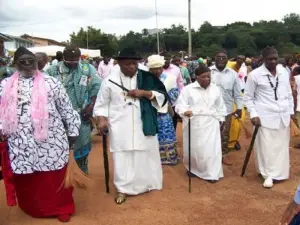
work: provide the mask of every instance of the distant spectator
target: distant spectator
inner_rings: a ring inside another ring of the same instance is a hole
[[[61,51],[57,51],[56,53],[56,57],[55,58],[52,62],[51,65],[55,65],[59,62],[63,61],[63,53]]]

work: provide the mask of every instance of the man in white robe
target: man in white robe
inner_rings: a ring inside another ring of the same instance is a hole
[[[226,111],[226,107],[223,100],[221,92],[215,84],[210,83],[211,79],[210,69],[204,65],[200,65],[195,72],[196,78],[195,82],[184,87],[180,95],[176,105],[176,111],[183,119],[183,123],[184,160],[184,164],[187,169],[189,168],[189,161],[188,152],[189,146],[188,139],[190,134],[191,136],[191,171],[187,171],[189,176],[196,176],[213,183],[223,177],[222,158],[221,136],[220,133],[220,124],[225,121]],[[191,129],[191,135],[189,132],[189,119],[190,117]]]
[[[294,113],[294,106],[292,93],[289,80],[289,74],[282,68],[277,66],[278,53],[274,47],[267,47],[263,52],[263,56],[264,64],[250,73],[246,85],[244,96],[244,104],[248,109],[252,123],[256,126],[260,126],[255,142],[256,156],[256,164],[258,172],[265,180],[263,186],[270,189],[273,185],[273,180],[284,180],[289,178],[289,160],[290,120]]]
[[[138,69],[138,62],[141,58],[131,49],[124,49],[117,58],[121,70],[113,70],[109,77],[104,80],[98,95],[94,109],[94,113],[98,118],[100,133],[104,129],[109,129],[110,145],[110,151],[112,152],[114,164],[114,183],[118,192],[115,200],[117,204],[122,204],[126,199],[126,195],[137,195],[152,190],[162,190],[162,170],[159,151],[159,145],[157,135],[157,113],[156,109],[160,109],[166,102],[167,96],[164,85],[151,73]],[[131,91],[128,92],[123,90],[118,86],[110,81],[110,80],[121,85]]]

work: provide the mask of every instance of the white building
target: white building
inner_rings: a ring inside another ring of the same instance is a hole
[[[32,41],[24,39],[24,38],[19,37],[5,34],[11,41],[5,41],[4,44],[4,49],[9,50],[7,51],[12,51],[17,49],[18,48],[22,46],[27,48],[29,47],[33,47],[34,45]]]
[[[162,29],[159,29],[155,28],[153,29],[143,29],[142,34],[142,35],[144,38],[150,36],[152,36],[157,34],[157,32],[161,33],[162,31]]]

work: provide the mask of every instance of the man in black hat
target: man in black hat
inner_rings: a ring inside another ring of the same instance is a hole
[[[98,91],[99,91],[101,82],[96,70],[91,64],[80,61],[81,52],[79,48],[75,46],[68,46],[64,49],[63,56],[63,61],[58,63],[58,64],[50,67],[47,71],[48,75],[55,77],[63,83],[74,108],[81,116],[81,120],[82,122],[79,136],[76,143],[75,154],[75,158],[79,167],[80,167],[83,172],[88,173],[88,155],[92,148],[91,133],[93,127],[92,120],[92,113]]]
[[[166,103],[167,95],[164,85],[159,79],[149,72],[138,69],[138,61],[142,58],[132,49],[127,48],[120,52],[117,58],[120,70],[113,70],[111,74],[102,83],[100,91],[98,95],[94,109],[94,113],[98,119],[98,126],[100,134],[104,130],[109,128],[110,136],[110,151],[112,152],[114,161],[114,183],[118,192],[115,200],[117,204],[122,204],[126,199],[126,195],[137,195],[152,190],[158,190],[162,189],[162,172],[157,135],[157,109],[160,109]]]

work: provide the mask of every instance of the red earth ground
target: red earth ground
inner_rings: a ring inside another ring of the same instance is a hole
[[[174,167],[164,167],[164,186],[162,191],[156,191],[138,196],[128,198],[126,203],[122,205],[116,205],[114,201],[115,189],[110,181],[111,191],[110,195],[105,192],[101,137],[95,137],[93,150],[90,156],[90,176],[93,181],[93,186],[88,190],[75,190],[74,197],[76,204],[76,213],[69,224],[76,225],[158,225],[164,225],[274,225],[278,223],[287,204],[292,198],[300,177],[300,150],[291,148],[291,173],[290,180],[276,185],[270,190],[262,188],[262,182],[255,170],[253,156],[249,163],[245,178],[240,177],[241,169],[246,150],[250,141],[242,137],[241,140],[242,150],[237,152],[231,152],[229,156],[234,163],[232,167],[224,166],[225,178],[215,184],[208,183],[196,178],[192,178],[192,193],[188,193],[188,179],[182,164]],[[52,225],[61,224],[55,219],[34,219],[24,214],[18,207],[10,208],[6,206],[3,184],[0,184],[0,225]],[[179,142],[179,151],[182,152],[182,142],[181,123],[177,133]],[[110,160],[110,169],[112,175],[112,164]]]

